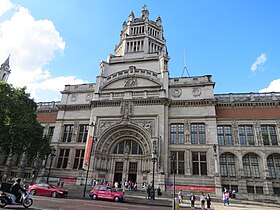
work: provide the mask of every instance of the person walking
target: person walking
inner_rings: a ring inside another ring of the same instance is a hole
[[[178,195],[178,197],[179,203],[183,203],[183,195],[182,190],[179,190]]]
[[[191,193],[190,199],[191,205],[191,209],[194,209],[195,207],[195,203],[196,197],[194,193]]]
[[[208,194],[206,198],[207,202],[207,209],[210,210],[211,208],[211,198],[209,194]]]
[[[200,196],[200,200],[201,208],[203,210],[205,210],[205,201],[206,199],[203,192],[202,192]]]
[[[151,197],[151,185],[149,184],[147,188],[147,199],[150,199]]]

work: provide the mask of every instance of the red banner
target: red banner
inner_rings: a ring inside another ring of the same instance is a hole
[[[91,153],[93,138],[92,136],[89,136],[86,147],[85,161],[85,165],[88,165]]]
[[[194,191],[209,192],[215,192],[215,187],[203,186],[180,186],[176,185],[175,188],[175,189],[179,190],[190,191]],[[173,189],[173,186],[171,186],[170,189]]]
[[[78,180],[75,178],[59,178],[59,182],[69,182],[74,183]]]

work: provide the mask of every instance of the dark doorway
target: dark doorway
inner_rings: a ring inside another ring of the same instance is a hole
[[[137,181],[137,162],[129,162],[129,166],[128,177],[128,181],[130,181],[134,183]]]
[[[112,184],[115,184],[113,183],[117,182],[119,183],[119,187],[121,187],[122,181],[122,176],[123,166],[123,162],[116,162],[115,166],[114,181]]]

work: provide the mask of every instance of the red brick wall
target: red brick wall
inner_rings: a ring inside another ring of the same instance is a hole
[[[237,118],[252,119],[257,118],[262,119],[260,118],[275,119],[280,118],[280,108],[278,107],[274,108],[233,108],[229,109],[225,108],[216,108],[216,109],[217,118]]]
[[[57,116],[57,112],[51,112],[49,113],[37,113],[37,118],[38,122],[42,123],[45,122],[56,122]]]

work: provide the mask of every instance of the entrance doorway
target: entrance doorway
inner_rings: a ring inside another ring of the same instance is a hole
[[[119,188],[121,188],[122,178],[123,166],[123,162],[116,162],[115,166],[114,181],[115,182],[111,184],[114,184],[116,182],[120,183],[119,184]]]
[[[129,166],[128,177],[128,181],[130,181],[134,183],[137,182],[137,162],[129,162]]]

